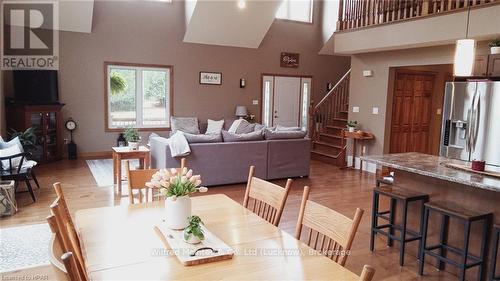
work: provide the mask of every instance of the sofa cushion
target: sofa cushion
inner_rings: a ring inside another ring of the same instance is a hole
[[[254,131],[261,131],[266,128],[266,126],[258,123],[256,123],[254,129]]]
[[[199,134],[200,133],[198,125],[198,119],[195,117],[171,117],[171,135],[173,135],[177,130],[187,133],[195,134]]]
[[[302,128],[300,127],[284,127],[286,126],[277,125],[275,131],[302,131]]]
[[[306,131],[274,131],[267,129],[264,130],[264,135],[266,140],[285,139],[300,139],[305,137],[306,135]]]
[[[209,119],[206,121],[208,122],[207,129],[205,133],[206,134],[210,135],[211,134],[215,134],[220,135],[224,125],[224,119],[217,121]]]
[[[224,142],[235,142],[250,141],[254,141],[263,140],[263,136],[262,131],[258,131],[249,133],[241,134],[236,134],[228,132],[229,131],[222,130],[222,134]]]
[[[222,137],[220,133],[218,134],[196,134],[184,133],[184,135],[188,143],[209,143],[222,142]]]

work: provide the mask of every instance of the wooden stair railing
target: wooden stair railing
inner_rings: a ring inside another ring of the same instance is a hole
[[[312,156],[314,158],[342,166],[341,159],[342,153],[345,153],[345,145],[342,144],[341,137],[341,130],[346,127],[349,107],[348,103],[349,95],[349,86],[351,69],[349,70],[325,96],[321,101],[310,110],[310,136],[312,140]]]
[[[386,23],[439,14],[457,10],[464,10],[476,6],[483,5],[495,2],[500,2],[500,0],[339,0],[339,11],[337,25],[337,30],[346,30],[375,25]]]

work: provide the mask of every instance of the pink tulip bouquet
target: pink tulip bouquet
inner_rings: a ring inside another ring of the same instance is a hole
[[[181,171],[177,171],[177,169],[173,168],[171,169],[161,169],[155,173],[152,177],[151,181],[146,184],[148,187],[155,188],[159,188],[161,193],[162,194],[167,197],[171,197],[175,201],[177,197],[186,196],[197,191],[202,192],[207,192],[209,188],[200,186],[201,184],[201,175],[193,175],[193,170],[185,168]]]

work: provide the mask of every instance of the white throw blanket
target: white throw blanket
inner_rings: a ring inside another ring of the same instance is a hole
[[[177,157],[189,155],[191,152],[190,147],[182,131],[177,131],[176,133],[171,136],[168,140],[169,148],[170,146],[171,156],[173,157]]]

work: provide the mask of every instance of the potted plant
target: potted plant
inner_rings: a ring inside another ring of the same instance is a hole
[[[151,182],[145,184],[149,187],[154,188],[159,188],[162,195],[166,196],[165,205],[167,221],[166,222],[168,228],[175,229],[185,229],[190,224],[188,219],[191,215],[191,199],[188,195],[197,191],[202,192],[206,192],[208,188],[199,186],[201,185],[201,179],[200,175],[193,175],[193,171],[185,168],[181,171],[173,168],[171,169],[161,169],[152,176]]]
[[[35,130],[35,126],[27,128],[25,131],[17,131],[13,129],[9,129],[8,135],[10,140],[14,139],[14,138],[18,137],[20,142],[23,147],[24,151],[28,152],[34,149],[35,149],[36,142],[37,140],[36,136],[34,132]]]
[[[349,120],[347,123],[347,127],[349,132],[354,132],[357,126],[358,126],[358,122],[354,120]]]
[[[127,86],[127,82],[126,81],[122,76],[121,74],[115,72],[111,74],[110,81],[110,85],[111,93],[114,95],[121,93],[126,90]]]
[[[489,43],[490,51],[491,54],[500,54],[500,39],[495,39]]]
[[[133,150],[137,150],[139,145],[140,139],[140,137],[137,129],[132,127],[128,127],[124,132],[125,140],[126,138],[129,148]]]
[[[192,244],[196,244],[201,242],[205,237],[204,238],[204,233],[201,227],[203,223],[200,217],[195,215],[188,217],[188,226],[184,229],[183,234],[183,238],[185,242]]]

